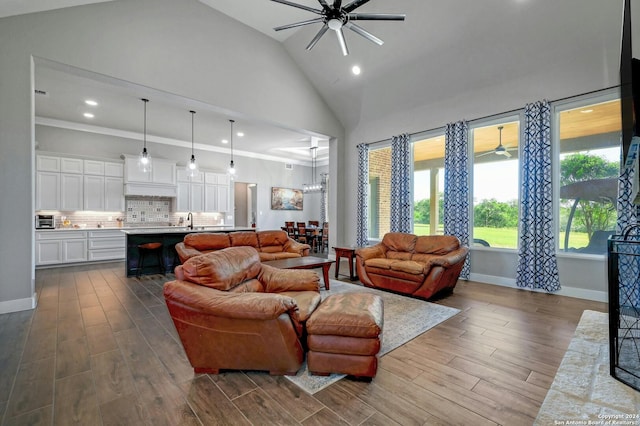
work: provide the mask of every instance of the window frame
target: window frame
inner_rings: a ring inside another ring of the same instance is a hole
[[[559,240],[560,230],[560,132],[560,113],[568,110],[580,108],[599,103],[603,103],[613,101],[620,98],[620,92],[618,87],[592,93],[589,93],[578,96],[574,96],[569,99],[557,101],[551,103],[552,121],[551,120],[552,132],[552,163],[553,185],[553,219],[555,238]],[[560,249],[560,242],[556,240],[556,256],[562,258],[587,259],[596,259],[601,260],[606,258],[607,254],[596,254],[573,252],[566,252]],[[622,137],[622,129],[619,131]],[[620,145],[622,149],[622,141]]]

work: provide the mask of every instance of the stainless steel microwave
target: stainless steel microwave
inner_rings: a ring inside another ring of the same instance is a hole
[[[36,215],[35,221],[35,225],[36,229],[54,229],[55,227],[55,220],[54,215]]]

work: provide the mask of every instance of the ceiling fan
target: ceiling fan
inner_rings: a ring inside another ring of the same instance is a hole
[[[323,9],[318,9],[284,0],[272,0],[272,1],[308,11],[320,16],[316,18],[274,28],[275,31],[279,31],[316,23],[323,23],[323,26],[307,46],[306,49],[311,50],[329,29],[333,30],[336,34],[341,49],[344,56],[349,54],[343,31],[345,27],[353,31],[363,37],[379,45],[383,45],[383,41],[352,21],[376,20],[399,21],[404,21],[405,14],[361,13],[353,13],[354,10],[371,0],[354,0],[342,7],[342,0],[333,0],[333,4],[330,5],[326,0],[317,0]]]
[[[509,158],[512,156],[509,152],[509,150],[515,150],[518,148],[510,148],[502,144],[502,131],[504,126],[498,126],[499,133],[499,145],[493,150],[476,155],[476,158],[491,154],[501,155]]]

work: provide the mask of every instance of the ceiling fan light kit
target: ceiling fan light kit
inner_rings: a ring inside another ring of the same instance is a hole
[[[371,0],[354,0],[342,7],[342,0],[334,0],[331,5],[325,0],[317,0],[323,9],[318,9],[285,0],[270,0],[272,1],[314,13],[321,16],[317,18],[281,26],[274,28],[275,31],[279,31],[317,23],[323,23],[322,27],[307,46],[306,49],[310,51],[330,28],[335,32],[343,55],[347,56],[349,53],[343,31],[345,27],[350,30],[372,42],[382,46],[383,41],[363,28],[350,21],[362,20],[377,21],[381,20],[390,21],[405,21],[405,14],[361,13],[354,13],[353,11]]]

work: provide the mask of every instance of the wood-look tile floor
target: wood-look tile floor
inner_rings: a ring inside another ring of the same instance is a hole
[[[0,421],[1,425],[111,425],[252,425],[395,425],[530,425],[534,420],[584,309],[606,311],[607,304],[461,281],[452,294],[436,302],[461,309],[461,313],[381,358],[377,377],[370,383],[344,379],[314,395],[307,394],[285,379],[260,372],[229,372],[218,375],[193,375],[163,301],[162,284],[173,276],[154,275],[138,279],[125,277],[123,262],[39,270],[35,272],[39,306],[34,310],[0,315]],[[344,262],[340,270],[348,271]]]

